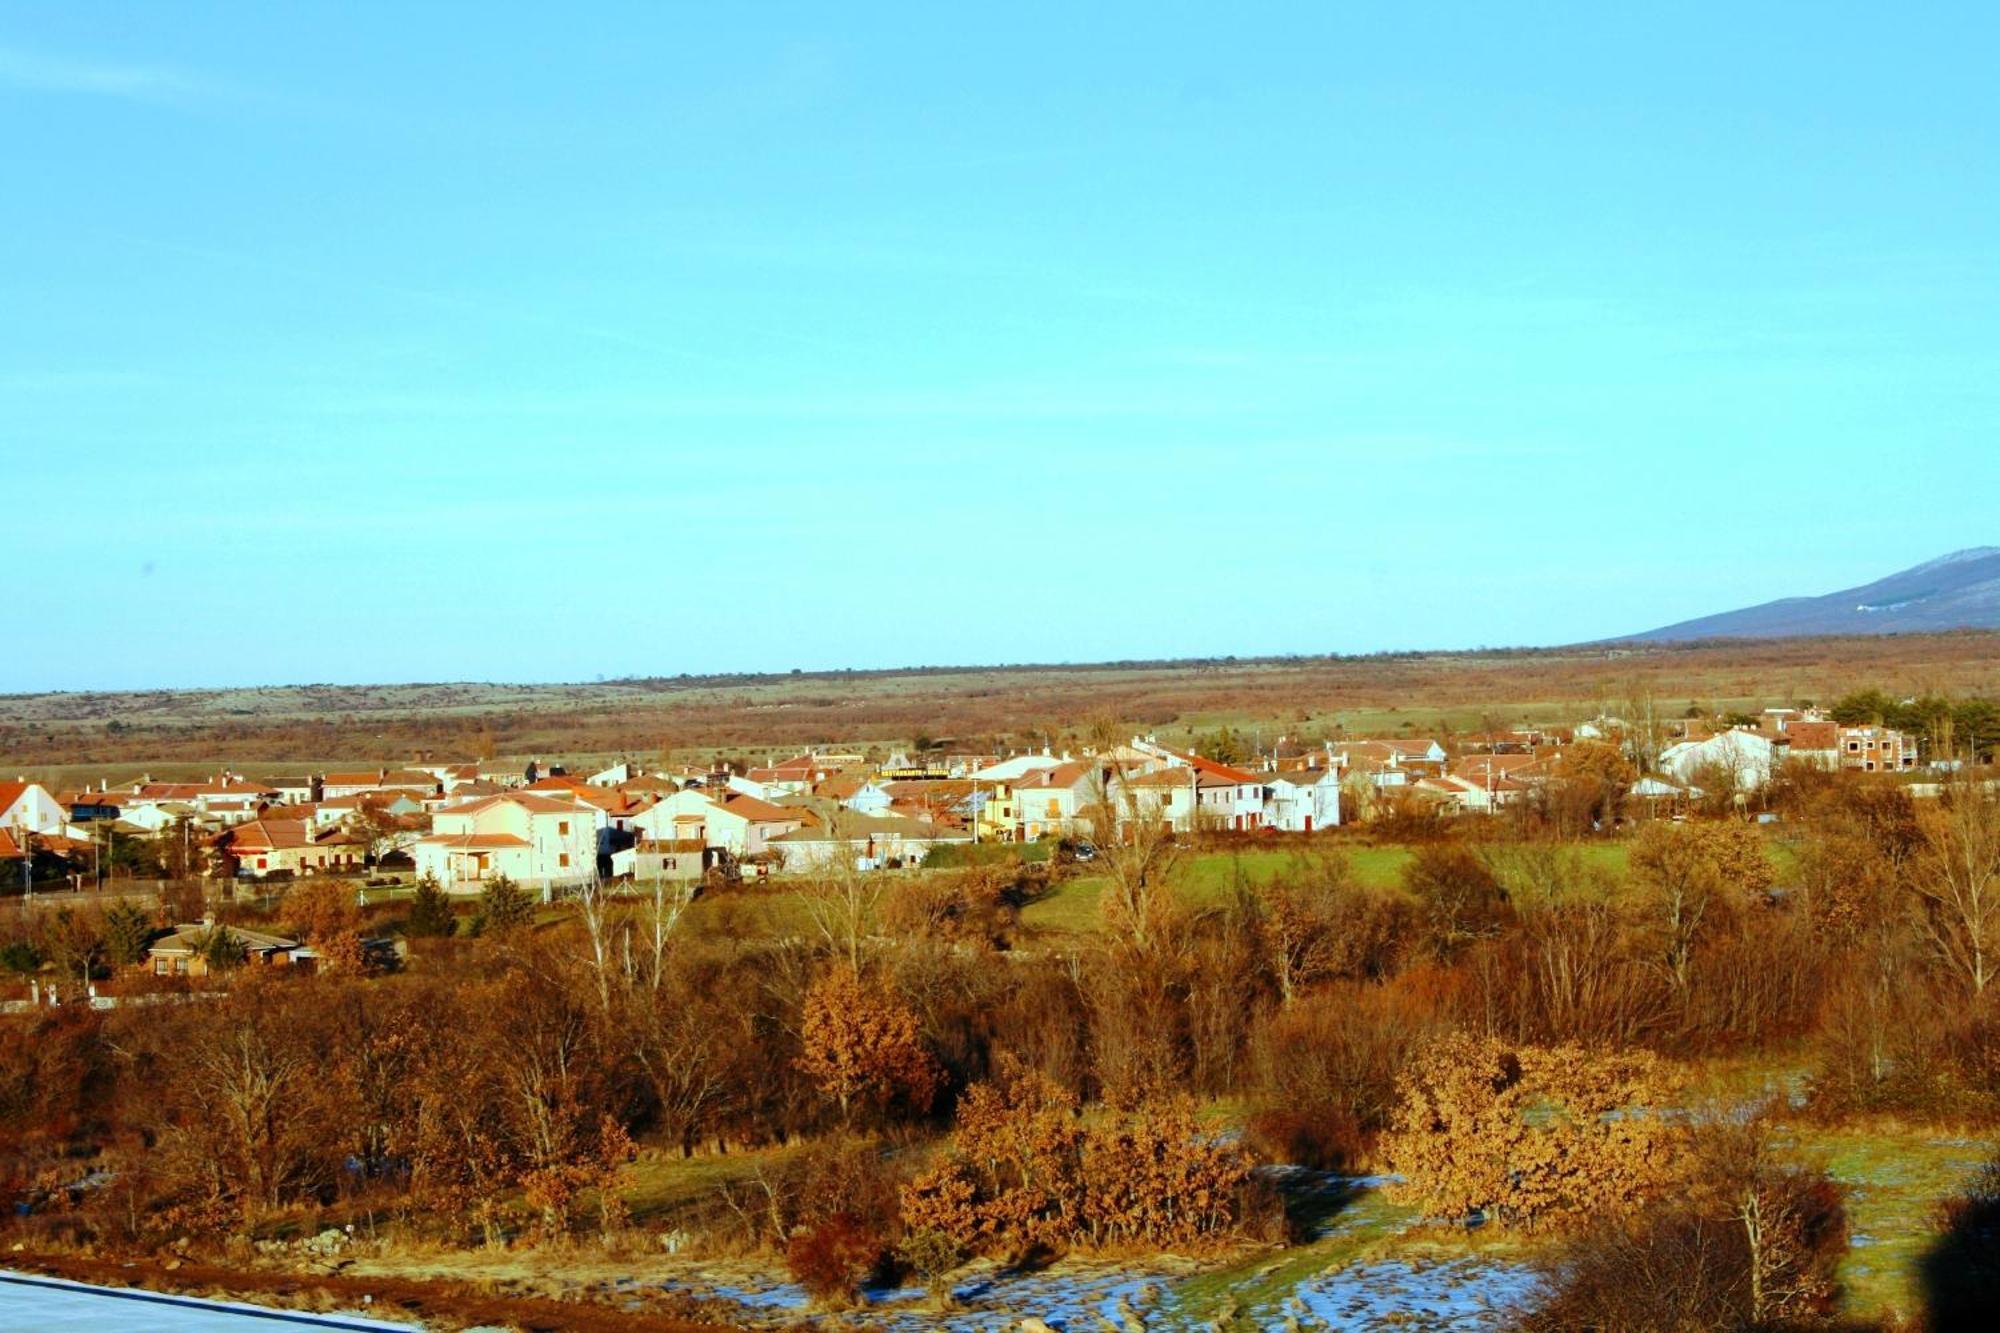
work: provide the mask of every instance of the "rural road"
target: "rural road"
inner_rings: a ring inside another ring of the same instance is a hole
[[[128,1330],[167,1333],[279,1333],[284,1328],[413,1332],[414,1325],[370,1319],[359,1315],[321,1315],[202,1300],[126,1288],[105,1288],[28,1274],[0,1271],[0,1329],[31,1329],[43,1333],[91,1330],[101,1333],[124,1333]]]

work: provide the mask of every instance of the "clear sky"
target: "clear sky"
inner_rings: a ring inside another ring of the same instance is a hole
[[[0,690],[334,681],[589,679],[600,675],[1552,643],[1605,636],[1787,594],[1825,592],[2000,535],[2000,21],[1993,6],[1684,5],[1642,18],[1615,4],[996,5],[0,4],[0,544],[12,587]]]

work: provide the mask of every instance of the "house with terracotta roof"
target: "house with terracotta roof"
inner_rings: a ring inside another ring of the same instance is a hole
[[[216,930],[225,930],[242,947],[245,966],[288,966],[301,947],[297,940],[235,926],[220,926],[210,918],[201,923],[181,925],[149,946],[146,967],[156,975],[198,978],[208,974],[209,940]]]
[[[445,791],[449,792],[464,784],[477,781],[480,777],[480,764],[476,763],[426,763],[411,765],[416,769],[431,774]]]
[[[1366,761],[1412,775],[1427,772],[1441,772],[1448,758],[1444,747],[1432,738],[1365,738],[1337,743],[1335,748],[1349,757],[1349,763]]]
[[[777,795],[805,794],[838,771],[838,766],[807,753],[760,768],[751,768],[745,776]]]
[[[22,833],[79,837],[84,834],[72,824],[69,810],[44,785],[24,779],[0,783],[0,827],[17,834]]]
[[[1087,761],[1070,760],[1028,771],[1017,778],[1013,788],[1022,836],[1026,841],[1081,836],[1089,832],[1093,809],[1104,799],[1103,784],[1095,765]]]
[[[36,833],[25,828],[13,830],[0,827],[0,885],[10,889],[22,887],[27,879],[42,881],[68,877],[86,870],[95,852],[90,842],[62,834]]]
[[[885,792],[890,796],[894,813],[935,822],[963,823],[969,814],[973,785],[969,780],[953,778],[915,778],[890,781],[883,784]]]
[[[1784,762],[1830,771],[1842,767],[1841,725],[1831,720],[1796,717],[1788,720],[1776,731]]]
[[[227,828],[210,840],[219,871],[224,877],[261,879],[276,875],[298,876],[359,870],[365,864],[366,848],[360,838],[338,827],[318,827],[306,821],[258,818]]]
[[[448,890],[474,892],[502,874],[524,886],[544,889],[587,881],[598,872],[599,830],[607,826],[604,812],[594,806],[527,792],[510,792],[435,811],[431,835],[418,839],[410,849],[419,875],[431,875]]]
[[[1496,752],[1466,755],[1450,765],[1450,775],[1478,783],[1529,774],[1546,765],[1544,759],[1533,753],[1521,752]]]
[[[641,840],[682,842],[698,838],[706,847],[723,849],[738,857],[758,855],[767,850],[772,839],[805,826],[806,814],[801,810],[777,806],[740,793],[689,789],[661,799],[629,820],[630,830]]]
[[[1494,807],[1494,794],[1486,781],[1476,781],[1450,774],[1418,776],[1407,788],[1413,797],[1431,802],[1454,814],[1490,812]],[[1502,779],[1507,782],[1518,792],[1519,786],[1510,779]]]
[[[1233,795],[1234,784],[1190,766],[1176,766],[1133,774],[1116,774],[1109,780],[1107,796],[1119,830],[1136,823],[1162,823],[1174,832],[1184,833],[1205,822],[1204,805],[1212,811],[1218,794],[1226,787]],[[1206,804],[1203,799],[1204,784],[1208,788]]]
[[[823,824],[806,825],[772,839],[770,847],[782,856],[784,873],[817,873],[844,866],[860,870],[919,865],[938,846],[966,844],[971,836],[962,830],[949,830],[921,821],[898,817],[881,818],[851,813]]]
[[[1136,750],[1154,757],[1170,770],[1191,769],[1199,773],[1202,780],[1196,784],[1196,823],[1205,828],[1250,831],[1263,827],[1267,791],[1264,777],[1192,752],[1179,752],[1143,739],[1131,743]]]
[[[371,792],[400,791],[409,793],[419,798],[434,796],[443,790],[442,780],[434,773],[418,769],[391,770],[379,769],[372,773],[363,771],[326,773],[320,780],[321,799],[336,799]]]
[[[210,822],[235,823],[256,817],[263,807],[280,801],[280,792],[268,783],[246,779],[224,772],[213,779],[198,782],[162,783],[143,781],[133,786],[132,791],[136,803],[171,803],[190,807],[203,819]]]

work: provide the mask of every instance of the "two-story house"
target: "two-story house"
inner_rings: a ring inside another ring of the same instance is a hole
[[[586,881],[597,872],[598,830],[607,822],[603,811],[593,806],[531,793],[511,792],[436,811],[431,834],[416,841],[411,849],[418,874],[434,876],[447,890],[476,891],[501,874],[527,887],[547,888]]]

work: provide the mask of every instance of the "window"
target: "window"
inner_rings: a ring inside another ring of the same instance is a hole
[[[565,820],[559,822],[558,828],[559,836],[568,836],[570,829],[569,821]]]
[[[570,857],[568,852],[559,854],[559,866],[565,868],[569,866],[570,862]]]

